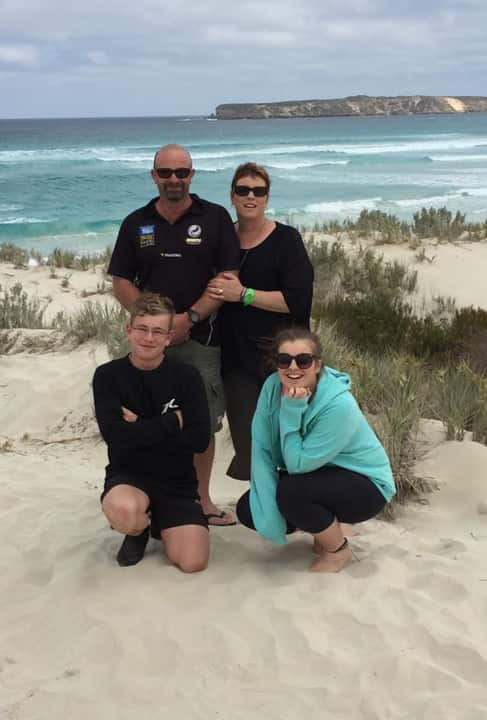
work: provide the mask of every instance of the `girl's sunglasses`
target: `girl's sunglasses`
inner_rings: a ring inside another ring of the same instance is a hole
[[[236,195],[240,197],[245,197],[249,195],[252,190],[254,197],[264,197],[268,194],[269,188],[266,186],[257,186],[253,187],[245,185],[236,185],[233,190]]]
[[[288,369],[291,365],[292,361],[294,360],[299,369],[304,370],[309,369],[312,365],[314,360],[316,359],[314,355],[310,353],[300,353],[294,356],[287,353],[278,353],[276,360],[277,366],[281,370]]]

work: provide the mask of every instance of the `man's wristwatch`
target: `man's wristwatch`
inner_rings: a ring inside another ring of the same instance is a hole
[[[187,310],[187,314],[192,325],[193,325],[199,322],[201,318],[199,313],[195,310],[193,308],[189,308],[191,309]]]

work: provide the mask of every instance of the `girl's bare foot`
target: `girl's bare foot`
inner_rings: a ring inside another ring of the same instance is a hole
[[[340,529],[344,537],[352,537],[357,534],[357,532],[352,524],[348,523],[339,523]],[[323,548],[315,536],[314,536],[312,549],[314,553],[319,555],[323,552]]]
[[[352,558],[352,551],[347,541],[340,549],[334,552],[328,552],[321,550],[319,557],[309,568],[310,572],[339,572]]]

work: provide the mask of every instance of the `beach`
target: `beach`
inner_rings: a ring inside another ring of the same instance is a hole
[[[6,720],[80,719],[89,716],[127,720],[143,717],[262,719],[316,719],[346,717],[353,720],[420,719],[483,720],[487,715],[487,629],[487,490],[485,482],[487,447],[471,441],[445,442],[442,424],[425,418],[421,428],[425,453],[415,469],[434,487],[432,492],[400,508],[393,523],[378,518],[360,525],[351,541],[354,561],[337,575],[317,575],[306,572],[313,559],[310,536],[297,532],[284,547],[273,546],[242,526],[211,528],[211,561],[206,572],[187,576],[170,565],[153,539],[142,562],[133,568],[119,568],[114,558],[122,537],[109,528],[99,508],[107,452],[94,421],[90,383],[95,367],[109,358],[104,344],[92,342],[70,347],[54,330],[20,330],[12,349],[0,357],[2,424],[0,431],[1,592],[0,717]],[[485,243],[432,244],[425,250],[435,261],[418,263],[407,246],[382,246],[375,249],[389,259],[400,259],[418,271],[419,294],[427,301],[437,295],[454,296],[458,305],[487,306],[484,277],[487,257]],[[25,290],[47,303],[46,317],[72,312],[88,301],[115,302],[106,291],[96,294],[104,279],[101,271],[58,270],[54,279],[46,266],[17,269],[10,263],[1,263],[1,288],[20,282]],[[224,475],[231,451],[227,432],[219,433],[212,487],[219,505],[232,508],[246,486]],[[52,339],[38,344],[41,335]]]

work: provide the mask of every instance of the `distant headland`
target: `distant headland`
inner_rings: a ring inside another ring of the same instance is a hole
[[[329,99],[273,102],[267,103],[247,103],[221,104],[216,107],[213,117],[219,120],[236,119],[306,118],[318,117],[428,114],[487,112],[487,97],[473,96],[429,96],[419,95],[413,96],[377,97],[358,95],[339,99]]]

